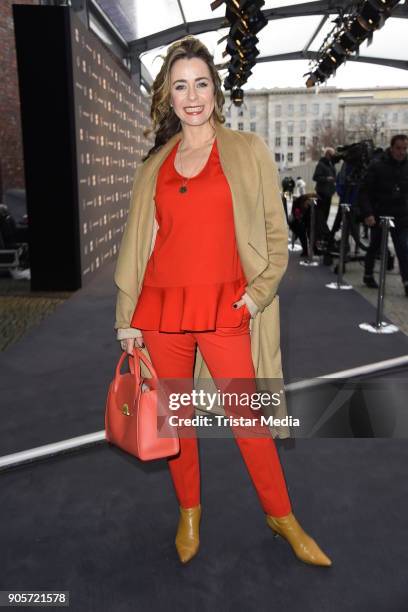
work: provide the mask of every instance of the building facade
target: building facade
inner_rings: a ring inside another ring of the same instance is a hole
[[[313,145],[319,147],[322,132],[326,132],[326,139],[335,134],[339,144],[347,144],[371,137],[377,146],[387,146],[392,135],[398,133],[408,133],[408,88],[340,89],[333,87],[325,87],[318,90],[301,88],[249,90],[244,92],[244,102],[240,108],[231,103],[227,93],[226,97],[225,112],[227,125],[233,129],[253,131],[261,135],[274,153],[276,162],[281,170],[288,169],[311,161]]]

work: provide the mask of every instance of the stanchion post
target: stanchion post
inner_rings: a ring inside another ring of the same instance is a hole
[[[316,217],[316,210],[317,202],[316,198],[310,198],[310,227],[308,239],[308,255],[306,259],[300,261],[299,264],[303,266],[310,267],[315,267],[319,266],[319,263],[314,256],[315,231]]]
[[[315,232],[316,210],[317,202],[316,198],[311,198],[310,217],[310,231],[309,236],[308,255],[308,259],[311,264],[313,262],[314,250],[315,236]]]
[[[348,290],[352,289],[352,285],[346,282],[343,282],[343,270],[345,257],[345,253],[348,236],[348,226],[350,209],[350,205],[347,203],[340,203],[341,211],[341,238],[338,264],[337,269],[337,281],[326,284],[326,288],[333,289]]]
[[[393,217],[387,216],[380,216],[380,222],[382,227],[381,246],[381,257],[380,264],[379,283],[377,305],[376,326],[377,328],[381,327],[382,323],[385,289],[386,267],[387,251],[388,237],[390,224],[392,221]]]
[[[293,251],[294,251],[295,243],[296,240],[294,231],[292,229],[291,232],[291,246],[290,250]],[[287,205],[288,217],[289,217],[292,211],[293,205],[293,197],[291,198],[290,207],[290,213],[289,210],[289,198],[287,198]]]
[[[388,216],[380,216],[380,223],[382,227],[381,244],[381,256],[379,282],[377,305],[376,320],[375,324],[363,323],[359,324],[360,329],[373,333],[388,334],[398,332],[399,328],[393,324],[389,324],[382,322],[385,290],[386,267],[387,249],[389,228],[394,226],[393,221],[394,217]]]
[[[302,250],[302,246],[298,244],[296,244],[296,235],[294,231],[290,228],[290,237],[288,249],[293,252],[297,251]],[[293,195],[288,192],[286,192],[288,197],[287,198],[287,204],[288,216],[289,218],[293,208]],[[287,196],[284,193],[285,197]]]
[[[338,267],[337,274],[337,281],[339,288],[343,283],[343,270],[345,257],[346,243],[348,235],[348,214],[350,211],[350,207],[348,203],[341,203],[341,239],[339,257]]]

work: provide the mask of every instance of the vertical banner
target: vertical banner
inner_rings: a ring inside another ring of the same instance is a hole
[[[128,211],[135,168],[149,148],[142,132],[149,124],[149,112],[150,104],[130,78],[126,71],[105,49],[93,33],[88,31],[79,19],[71,12],[71,33],[75,121],[75,129],[81,264],[82,284],[107,262],[116,258]]]

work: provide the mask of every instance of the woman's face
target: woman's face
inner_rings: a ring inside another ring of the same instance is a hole
[[[212,114],[215,105],[214,86],[210,72],[206,62],[199,58],[193,58],[189,59],[182,59],[176,60],[172,66],[170,73],[170,83],[171,101],[173,106],[173,110],[182,122],[188,125],[194,126],[201,125],[208,121]]]

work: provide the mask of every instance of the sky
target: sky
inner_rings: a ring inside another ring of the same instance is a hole
[[[344,88],[399,86],[408,86],[408,71],[365,63],[359,63],[350,61],[338,68],[336,75],[328,79],[324,85],[320,85],[321,90],[326,86]],[[306,79],[303,75],[310,70],[309,63],[305,61],[287,61],[283,62],[272,62],[258,65],[254,67],[253,72],[243,90],[252,89],[279,87],[305,87]]]

